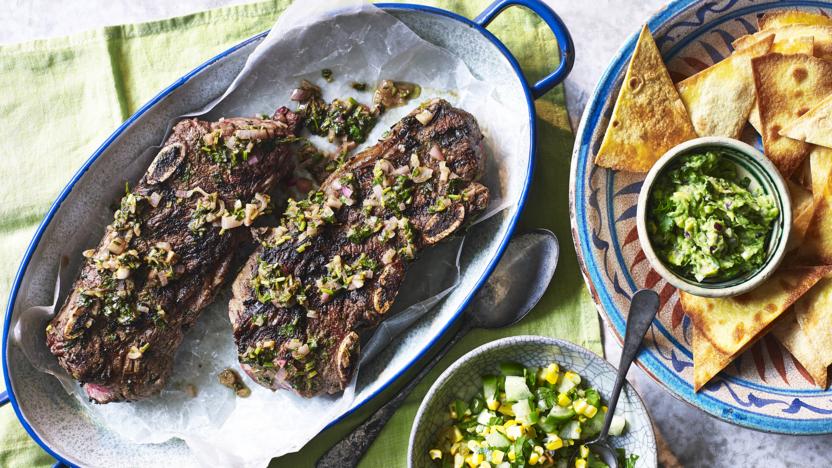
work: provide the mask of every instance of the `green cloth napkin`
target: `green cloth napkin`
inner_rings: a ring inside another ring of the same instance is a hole
[[[5,305],[15,271],[38,223],[71,175],[115,128],[157,92],[200,63],[244,39],[271,27],[290,0],[273,0],[231,7],[156,22],[108,27],[65,38],[43,40],[0,47],[0,82],[4,83],[0,106],[5,137],[0,140],[0,153],[5,158],[0,170],[0,302]],[[520,228],[546,227],[556,233],[561,243],[560,264],[547,294],[526,320],[506,330],[473,332],[457,345],[396,413],[360,465],[364,467],[403,466],[411,424],[419,404],[430,385],[447,366],[464,353],[481,344],[507,335],[538,334],[567,339],[601,354],[600,332],[597,315],[583,284],[571,240],[568,210],[568,173],[572,141],[561,87],[537,100],[538,153],[534,182]],[[514,52],[531,82],[555,68],[558,59],[553,35],[532,13],[514,7],[500,16],[489,28]],[[0,409],[0,467],[48,467],[53,461],[23,432],[10,407]],[[298,453],[273,460],[272,466],[313,466],[314,460],[391,395],[393,388],[339,424],[323,432]],[[476,17],[492,0],[438,0],[425,3],[455,11],[467,17]]]

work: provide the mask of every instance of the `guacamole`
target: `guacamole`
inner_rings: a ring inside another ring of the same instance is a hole
[[[719,282],[738,277],[760,267],[766,260],[770,235],[780,211],[773,196],[749,188],[750,180],[739,175],[737,167],[730,159],[721,157],[728,150],[716,149],[685,155],[658,175],[648,199],[646,225],[651,243],[658,256],[667,266],[683,276],[700,281]]]

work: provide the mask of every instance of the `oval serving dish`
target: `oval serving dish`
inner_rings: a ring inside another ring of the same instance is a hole
[[[267,31],[239,44],[204,63],[166,88],[121,125],[73,176],[39,226],[14,280],[6,313],[2,359],[8,397],[22,425],[46,451],[69,466],[133,466],[140,459],[142,466],[196,466],[196,462],[184,442],[177,439],[158,444],[135,445],[119,438],[87,416],[81,406],[63,390],[56,379],[33,368],[18,347],[10,339],[12,317],[34,305],[51,304],[56,266],[62,253],[80,250],[77,219],[97,219],[91,213],[104,211],[123,189],[124,177],[136,178],[150,160],[129,164],[148,147],[158,144],[173,118],[203,107],[225,91]],[[497,0],[474,20],[437,8],[403,4],[376,4],[397,18],[423,38],[461,57],[474,75],[499,84],[499,99],[525,107],[529,133],[523,136],[524,146],[508,156],[502,196],[509,208],[476,226],[469,235],[461,260],[462,273],[457,287],[434,309],[361,370],[353,405],[330,425],[364,404],[405,372],[441,338],[494,268],[509,240],[525,202],[531,180],[535,147],[535,99],[562,82],[570,71],[575,53],[567,30],[556,14],[539,0]],[[558,42],[562,59],[557,69],[533,85],[528,83],[511,52],[485,28],[506,8],[513,5],[524,6],[536,13],[552,30]]]
[[[483,375],[498,375],[500,363],[509,361],[519,363],[527,367],[544,367],[553,362],[557,362],[562,371],[573,370],[600,392],[605,402],[612,391],[617,371],[612,365],[599,356],[586,349],[563,340],[540,336],[516,336],[501,339],[484,344],[461,357],[442,373],[425,396],[419,408],[411,430],[408,452],[408,467],[432,466],[427,454],[435,442],[434,437],[449,424],[448,407],[455,398],[467,401],[482,390],[481,380]],[[625,449],[626,453],[638,455],[637,467],[650,468],[658,466],[655,435],[649,415],[641,399],[629,383],[621,393],[616,414],[625,418],[627,422],[625,432],[620,436],[611,437],[610,441],[615,447]]]
[[[775,167],[760,151],[742,141],[721,137],[702,137],[682,143],[671,149],[656,162],[646,176],[638,198],[636,219],[639,241],[646,257],[652,267],[665,280],[680,290],[702,297],[726,297],[739,295],[753,290],[773,274],[784,258],[792,222],[792,212],[791,203],[786,183]],[[654,184],[674,162],[687,155],[708,150],[724,150],[719,157],[728,158],[736,167],[740,176],[750,179],[750,190],[760,190],[765,194],[773,196],[779,208],[779,216],[774,222],[767,243],[767,251],[764,263],[758,267],[737,277],[722,281],[698,281],[684,276],[664,264],[653,248],[647,228],[648,202]]]
[[[593,161],[606,129],[638,35],[636,31],[624,44],[607,69],[589,100],[577,132],[572,161],[570,188],[570,205],[573,236],[583,274],[602,315],[619,341],[623,341],[627,307],[634,292],[644,286],[660,292],[661,307],[637,360],[638,365],[676,397],[722,420],[762,431],[795,434],[832,434],[832,390],[821,390],[815,387],[807,373],[773,337],[764,337],[697,393],[692,389],[693,367],[690,320],[683,313],[676,288],[653,270],[639,244],[636,223],[637,200],[645,175],[606,170],[595,166]],[[647,21],[675,83],[725,58],[732,52],[731,41],[756,30],[757,18],[766,12],[795,8],[832,15],[832,6],[825,2],[793,0],[766,2],[750,0],[723,0],[712,2],[678,0],[669,4]]]

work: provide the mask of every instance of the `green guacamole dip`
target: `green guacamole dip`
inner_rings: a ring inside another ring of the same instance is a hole
[[[750,179],[739,176],[736,165],[730,160],[720,156],[723,150],[710,150],[705,152],[685,155],[658,176],[648,199],[646,224],[651,243],[658,256],[667,266],[683,276],[699,281],[720,282],[735,278],[759,268],[766,261],[768,241],[779,212],[775,199],[759,190],[749,190]]]

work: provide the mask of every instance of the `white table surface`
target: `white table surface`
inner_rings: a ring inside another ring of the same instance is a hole
[[[682,465],[689,467],[711,467],[726,466],[775,468],[796,466],[815,467],[832,466],[832,436],[797,437],[761,433],[737,427],[713,418],[673,398],[639,369],[634,368],[628,376],[645,400],[660,431]],[[0,0],[0,44],[66,35],[105,25],[145,21],[180,15],[219,6],[246,3],[240,0]],[[566,83],[567,103],[572,123],[576,126],[588,98],[606,66],[627,36],[637,30],[650,15],[664,4],[665,0],[545,0],[558,12],[569,28],[576,44],[577,61]],[[604,328],[606,357],[616,365],[621,349]],[[571,245],[571,240],[561,239],[565,245]]]

